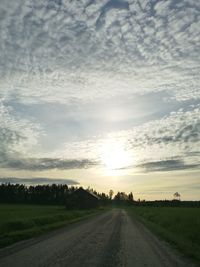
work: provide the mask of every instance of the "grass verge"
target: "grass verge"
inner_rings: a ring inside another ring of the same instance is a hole
[[[0,248],[5,247],[19,241],[40,235],[47,232],[87,218],[101,212],[101,210],[67,210],[63,207],[59,206],[48,206],[26,205],[17,205],[5,204],[0,206]]]
[[[179,250],[183,255],[188,257],[200,264],[200,210],[199,208],[165,207],[136,207],[128,209],[128,213],[132,216],[137,218],[155,234],[169,243],[175,248]]]

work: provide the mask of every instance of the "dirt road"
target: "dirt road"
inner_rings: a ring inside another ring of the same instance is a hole
[[[140,267],[144,266],[149,267],[187,267],[192,265],[187,262],[184,262],[167,247],[154,236],[142,225],[139,222],[131,220],[124,210],[113,210],[89,220],[67,228],[45,237],[35,239],[21,243],[0,251],[0,267],[46,267],[97,267],[114,267],[123,266]]]

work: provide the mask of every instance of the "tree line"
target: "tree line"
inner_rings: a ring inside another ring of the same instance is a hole
[[[0,185],[0,202],[3,203],[12,203],[43,204],[47,204],[52,205],[50,204],[63,205],[65,202],[66,196],[76,190],[76,187],[71,186],[71,187],[66,186],[68,185],[58,185],[54,184],[50,185],[44,185],[28,186],[21,184],[16,184],[6,183]]]
[[[75,191],[80,187],[78,187],[65,185],[61,184],[43,185],[27,186],[23,184],[2,183],[0,186],[0,203],[14,203],[29,204],[33,204],[64,205],[68,197]],[[112,203],[110,202],[115,202],[116,204],[123,203],[133,203],[133,193],[127,194],[123,192],[118,192],[114,197],[113,194],[114,193],[111,189],[108,194],[103,193],[99,193],[92,189],[88,188],[88,190],[98,196],[102,205],[106,205]]]
[[[0,203],[9,203],[32,204],[57,205],[65,205],[67,199],[72,193],[76,191],[79,187],[64,185],[66,184],[60,184],[27,186],[23,184],[2,183],[0,186]],[[163,200],[147,201],[138,199],[136,202],[134,199],[132,191],[128,194],[122,192],[118,192],[114,195],[113,190],[110,190],[108,194],[104,193],[99,193],[91,188],[86,189],[99,197],[100,203],[102,205],[123,205],[148,206],[193,206],[200,207],[200,201],[180,201],[180,193],[178,196],[177,192],[173,195],[176,197],[172,200]]]

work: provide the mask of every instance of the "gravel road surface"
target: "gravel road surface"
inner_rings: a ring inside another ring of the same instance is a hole
[[[130,218],[124,210],[115,209],[102,214],[83,222],[79,223],[45,236],[16,244],[6,249],[0,250],[0,266],[3,267],[97,267],[119,267],[117,266],[138,267],[189,267],[193,266],[191,263],[184,261],[163,243],[161,242],[142,225],[137,221]]]

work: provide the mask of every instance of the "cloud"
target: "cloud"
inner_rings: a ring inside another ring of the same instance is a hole
[[[200,92],[199,64],[200,56],[200,3],[196,1],[176,1],[168,0],[154,1],[138,0],[66,1],[35,1],[29,0],[9,1],[3,0],[0,4],[0,52],[0,96],[2,100],[0,108],[0,163],[3,168],[35,170],[86,168],[96,165],[100,157],[98,149],[104,142],[106,138],[113,138],[124,144],[125,149],[130,150],[137,162],[158,162],[170,157],[187,158],[188,166],[198,164],[198,158],[191,153],[197,152],[200,142],[200,112],[199,108]],[[58,105],[63,106],[59,111]],[[50,143],[57,144],[51,147]],[[134,115],[138,120],[133,120]]]
[[[57,169],[61,170],[74,169],[87,169],[87,168],[95,166],[97,163],[94,161],[89,160],[85,159],[79,160],[75,159],[74,161],[73,159],[69,160],[56,158],[32,158],[16,159],[10,158],[5,161],[0,163],[0,167],[3,168],[8,168],[18,170],[42,171],[46,170]]]
[[[190,145],[193,147],[193,144],[200,142],[200,110],[198,105],[194,108],[190,107],[189,111],[181,109],[175,112],[171,112],[170,116],[166,116],[161,119],[150,121],[152,122],[145,123],[141,126],[136,127],[129,133],[133,140],[132,143],[134,147],[141,146],[147,146],[158,145],[160,146],[169,144],[183,146],[183,148]]]
[[[200,168],[200,163],[198,164],[186,164],[183,160],[175,159],[167,159],[169,160],[164,160],[152,162],[148,162],[138,165],[137,168],[141,168],[145,170],[147,172],[154,172],[173,171],[178,170],[195,169]]]
[[[11,106],[6,105],[2,100],[0,103],[0,119],[1,123],[0,128],[0,168],[8,168],[12,169],[25,170],[40,171],[54,169],[64,169],[87,168],[95,165],[96,163],[92,161],[85,159],[71,159],[67,160],[65,159],[57,158],[37,157],[40,153],[39,148],[39,137],[43,136],[43,132],[39,124],[31,121],[31,117],[28,119],[22,119],[22,116],[18,116],[13,110]]]
[[[180,159],[180,160],[184,159],[184,165],[178,161],[176,162],[176,168],[182,169],[197,168],[200,163],[198,155],[199,154],[200,136],[200,110],[198,105],[196,105],[179,109],[159,119],[155,119],[148,122],[144,122],[141,126],[140,124],[128,129],[102,134],[86,140],[67,142],[63,147],[63,151],[59,150],[56,154],[63,153],[63,156],[67,155],[71,152],[74,158],[78,156],[84,156],[88,158],[94,158],[98,161],[102,158],[101,151],[106,149],[106,147],[109,142],[113,142],[120,145],[128,154],[136,167],[141,164],[151,162],[158,162],[173,158]],[[173,171],[175,166],[171,165]],[[134,167],[131,163],[131,167],[134,168]],[[166,163],[171,163],[170,161]]]
[[[17,118],[11,115],[12,108],[7,106],[0,100],[0,162],[3,162],[7,160],[7,158],[18,155],[23,155],[28,153],[30,149],[37,145],[38,137],[41,133],[41,129],[38,124],[25,119]]]
[[[40,101],[57,102],[85,101],[101,97],[134,93],[139,93],[163,90],[169,90],[174,98],[180,101],[193,98],[200,99],[199,80],[199,32],[200,27],[199,12],[200,4],[186,1],[135,1],[66,1],[59,2],[52,1],[34,2],[30,0],[25,3],[13,1],[2,1],[0,5],[2,27],[0,32],[1,46],[1,52],[0,59],[2,63],[0,68],[1,90],[3,97],[8,98],[15,92],[21,100],[27,103]]]
[[[35,185],[42,184],[62,184],[73,185],[77,185],[80,184],[76,181],[71,179],[55,178],[38,178],[40,177],[34,178],[19,178],[8,177],[4,178],[0,178],[0,183],[4,183],[21,184]]]

